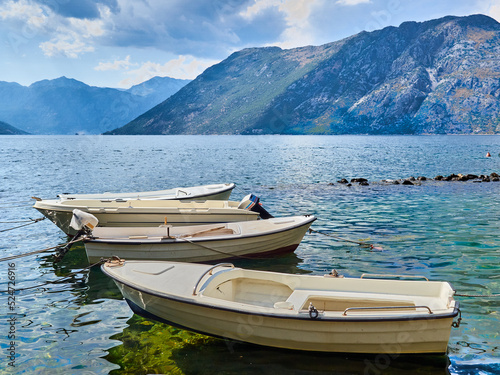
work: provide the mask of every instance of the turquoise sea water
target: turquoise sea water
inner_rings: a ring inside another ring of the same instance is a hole
[[[423,275],[433,280],[448,280],[460,294],[488,295],[500,293],[499,250],[500,182],[478,183],[425,181],[416,186],[387,185],[380,180],[459,173],[485,174],[500,173],[500,136],[85,136],[0,136],[0,231],[16,226],[13,222],[41,216],[31,205],[30,197],[54,198],[57,193],[150,190],[234,181],[237,185],[231,199],[239,200],[248,193],[255,193],[273,215],[315,214],[318,218],[312,228],[356,241],[369,241],[382,249],[372,250],[317,234],[308,234],[295,253],[273,259],[234,262],[241,266],[295,273],[323,274],[334,268],[346,276],[358,277],[363,273],[381,273]],[[89,270],[83,246],[78,245],[58,264],[54,264],[49,252],[0,263],[0,291],[8,290],[9,268],[15,279],[15,310],[9,310],[13,301],[5,291],[0,294],[0,373],[118,374],[125,373],[222,374],[267,373],[306,374],[491,374],[500,373],[499,297],[456,297],[461,306],[463,320],[459,329],[452,329],[447,356],[371,356],[339,354],[300,353],[242,344],[231,345],[224,341],[186,332],[134,316],[111,281],[96,268]],[[46,248],[68,240],[57,227],[46,220],[26,227],[0,233],[0,257]],[[348,187],[337,183],[341,178],[367,177],[371,185]],[[11,341],[14,341],[15,367],[10,366]],[[63,282],[37,287],[45,282],[58,280]],[[16,339],[9,340],[13,328]]]

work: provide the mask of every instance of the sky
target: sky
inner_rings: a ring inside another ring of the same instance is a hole
[[[310,45],[319,45],[339,40],[365,30],[371,31],[388,26],[397,26],[406,21],[420,22],[449,15],[462,16],[474,14],[486,14],[500,21],[500,0],[237,0],[0,0],[0,81],[16,82],[26,86],[38,81],[66,76],[93,86],[127,88],[156,76],[165,76],[181,79],[193,79],[210,66],[223,60],[236,51],[251,47],[278,46],[285,49]]]

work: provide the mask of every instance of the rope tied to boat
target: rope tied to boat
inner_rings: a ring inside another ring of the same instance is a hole
[[[40,217],[42,218],[33,219],[29,218],[29,220],[23,221],[17,221],[17,223],[23,222],[27,222],[29,223],[2,230],[0,230],[0,233],[23,227],[37,223],[45,219],[45,217]],[[13,221],[9,223],[16,223],[16,221]],[[8,222],[4,222],[2,223],[6,223]]]
[[[97,262],[95,263],[83,268],[78,271],[72,272],[60,279],[55,280],[47,281],[41,284],[38,284],[33,286],[22,288],[16,288],[16,292],[21,291],[39,288],[50,284],[57,284],[65,282],[69,280],[79,273],[86,270],[90,270],[92,268],[96,266],[100,266],[100,265],[109,261],[111,261],[111,258],[107,259],[102,258]],[[4,290],[0,290],[0,293],[8,293],[8,291]]]
[[[66,243],[57,245],[55,246],[29,252],[3,258],[0,258],[0,262],[7,261],[24,257],[32,255],[37,254],[51,250],[57,249],[63,247],[64,247],[77,242],[80,241],[80,238],[77,238]]]
[[[308,310],[310,318],[314,320],[318,318],[319,314],[318,310],[315,307],[312,303],[313,302],[310,302]]]
[[[215,249],[197,242],[195,242],[185,237],[179,238],[179,240],[185,241],[191,243],[191,244],[199,246],[206,249],[220,254],[225,255],[229,258],[226,259],[232,258],[249,259],[254,259],[252,260],[259,259],[267,259],[270,257],[260,257],[256,255],[252,256],[248,256],[240,255],[234,253],[230,253]]]
[[[25,207],[32,206],[31,201],[27,200],[22,200],[24,201],[0,201],[0,208],[8,208]]]
[[[337,240],[345,242],[354,243],[360,246],[364,247],[368,247],[375,250],[382,250],[382,248],[378,247],[376,247],[372,244],[366,243],[364,242],[347,239],[332,235],[331,234],[318,231],[311,228],[309,228],[309,233],[316,233],[324,235]]]
[[[462,319],[461,312],[461,311],[462,310],[458,309],[458,313],[459,315],[457,319],[457,321],[453,321],[452,323],[452,327],[457,328],[459,327]]]

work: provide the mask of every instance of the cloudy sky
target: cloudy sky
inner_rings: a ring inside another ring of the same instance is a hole
[[[371,31],[391,25],[397,26],[406,21],[423,21],[448,15],[486,14],[500,21],[500,0],[230,0],[0,0],[0,81],[8,81],[28,85],[36,81],[64,76],[77,79],[91,85],[126,88],[156,76],[166,76],[185,79],[193,79],[209,66],[224,59],[233,52],[244,48],[274,45],[287,48],[309,45],[319,45],[341,39],[364,30]]]

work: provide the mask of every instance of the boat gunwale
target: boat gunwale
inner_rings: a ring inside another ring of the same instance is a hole
[[[158,199],[163,200],[193,200],[198,198],[207,196],[212,195],[221,194],[232,190],[236,187],[236,183],[225,183],[223,184],[215,184],[203,185],[191,187],[181,187],[169,189],[146,191],[136,192],[114,193],[113,192],[107,193],[95,193],[85,194],[81,193],[69,194],[59,194],[58,197],[61,200],[71,200],[86,199],[90,200],[111,199],[111,200],[118,199],[126,199],[124,198],[74,198],[71,196],[86,195],[91,195],[120,194],[148,194],[152,193],[159,194],[155,196],[151,195],[145,195],[141,200],[154,200]],[[183,189],[199,188],[210,189],[209,186],[218,186],[220,185],[228,185],[227,187],[218,189],[216,191],[209,193],[198,193],[194,195],[182,197],[177,197],[174,199],[163,199],[158,197],[166,195],[161,192],[173,191]]]
[[[145,210],[155,209],[160,210],[170,209],[171,210],[182,210],[180,209],[190,210],[197,209],[204,210],[208,209],[237,210],[245,211],[254,213],[255,211],[246,210],[238,207],[241,202],[229,200],[197,199],[185,199],[181,200],[177,199],[168,200],[156,199],[127,199],[122,201],[118,201],[102,199],[79,199],[71,200],[49,199],[43,199],[35,202],[32,208],[43,210],[49,210],[61,212],[71,212],[76,208],[81,210],[110,209],[126,209],[129,211],[134,209]],[[213,202],[217,205],[227,202],[227,205],[220,207],[203,206],[199,207],[182,207],[170,206],[177,201],[182,205],[192,203],[206,204],[204,202]],[[134,201],[148,204],[135,206],[131,205]],[[83,205],[82,203],[92,202],[92,205]],[[75,202],[80,205],[74,205]],[[104,203],[104,206],[98,203]],[[107,212],[98,212],[102,214]],[[124,205],[128,203],[128,207]],[[105,204],[112,203],[109,205]]]
[[[312,319],[307,312],[300,314],[298,312],[294,315],[275,314],[264,312],[254,312],[250,310],[243,310],[225,306],[221,306],[210,304],[201,298],[202,294],[194,296],[186,297],[170,294],[158,291],[147,290],[139,285],[124,280],[123,278],[113,275],[105,269],[105,264],[101,264],[101,269],[107,276],[120,283],[136,291],[152,296],[176,302],[205,308],[218,310],[243,315],[249,315],[280,319],[288,319],[304,321],[321,322],[374,322],[403,321],[426,320],[447,319],[456,317],[459,313],[459,302],[453,299],[454,303],[453,311],[445,313],[420,314],[395,316],[358,317],[351,316],[331,317],[318,316],[316,319]],[[242,269],[240,268],[235,268],[231,270]],[[453,291],[452,285],[448,283]],[[128,299],[124,295],[123,299]],[[211,299],[214,297],[205,297]]]
[[[208,237],[192,237],[188,241],[183,238],[174,238],[174,241],[168,241],[171,239],[167,238],[158,240],[143,241],[145,240],[125,240],[127,239],[119,240],[100,239],[84,238],[83,243],[103,243],[117,245],[155,245],[175,243],[206,242],[220,241],[239,240],[249,238],[256,238],[268,236],[276,234],[285,233],[302,227],[307,225],[311,225],[317,218],[313,215],[301,215],[309,219],[302,223],[295,224],[294,226],[279,230],[279,229],[264,233],[246,234],[248,235],[237,234],[229,235],[225,237],[218,236]],[[239,222],[231,222],[230,224],[234,224]],[[214,223],[214,225],[220,224],[222,223]],[[261,221],[269,220],[270,219],[265,219]]]

